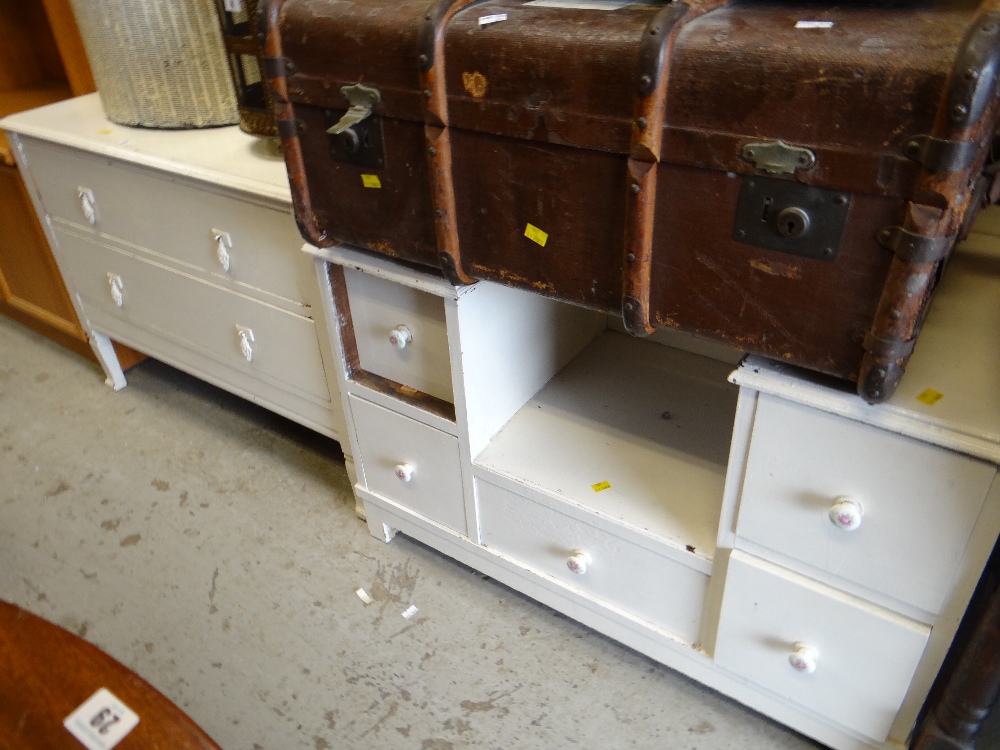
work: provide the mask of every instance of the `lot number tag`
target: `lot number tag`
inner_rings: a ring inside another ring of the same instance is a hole
[[[139,722],[139,716],[126,706],[106,688],[101,688],[64,720],[64,727],[89,750],[109,750],[119,743]]]

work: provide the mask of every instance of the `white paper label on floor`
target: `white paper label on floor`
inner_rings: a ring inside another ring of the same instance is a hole
[[[366,605],[371,603],[375,600],[362,588],[358,588],[355,592],[358,596]]]
[[[109,750],[119,743],[139,722],[139,716],[126,706],[106,688],[101,688],[64,720],[64,727],[89,750]]]
[[[411,605],[402,613],[402,617],[406,619],[410,619],[420,610],[416,606]]]
[[[801,20],[796,23],[795,28],[804,29],[820,29],[831,28],[835,25],[833,21],[811,21]]]

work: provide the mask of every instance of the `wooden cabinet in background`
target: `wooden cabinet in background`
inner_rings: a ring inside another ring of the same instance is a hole
[[[61,277],[6,139],[0,132],[0,312],[87,356],[94,356]],[[0,117],[96,90],[84,49],[68,0],[0,0]],[[128,367],[144,357],[123,347],[117,347],[123,366]]]

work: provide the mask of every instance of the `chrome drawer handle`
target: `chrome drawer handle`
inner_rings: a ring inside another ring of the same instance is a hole
[[[864,513],[864,509],[860,501],[849,496],[838,496],[829,510],[829,517],[832,523],[838,528],[845,531],[854,531],[860,527]]]
[[[212,229],[212,235],[216,245],[216,253],[217,259],[224,272],[229,273],[231,262],[229,250],[233,248],[230,233],[215,229]]]
[[[591,556],[586,552],[582,550],[574,550],[571,555],[567,558],[567,566],[574,574],[582,575],[586,573],[588,568],[592,561]]]
[[[89,224],[94,225],[97,221],[97,215],[95,199],[92,190],[82,186],[77,188],[77,193],[81,203],[81,209],[84,217]]]
[[[810,674],[816,671],[817,667],[818,651],[805,643],[797,642],[791,647],[795,650],[789,655],[789,662],[794,669],[799,672],[805,674]]]
[[[124,296],[124,287],[122,278],[118,275],[108,272],[107,277],[109,285],[111,297],[116,306],[120,308],[123,306]]]
[[[254,335],[251,329],[247,327],[237,325],[235,326],[238,337],[241,351],[247,362],[252,362],[253,354],[252,345],[255,341]]]
[[[402,350],[413,340],[412,332],[404,325],[399,325],[389,333],[389,342],[396,348]]]

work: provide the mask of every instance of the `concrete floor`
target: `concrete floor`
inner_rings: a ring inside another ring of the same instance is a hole
[[[152,360],[128,372],[129,387],[116,394],[107,387],[97,366],[0,316],[0,596],[84,636],[127,665],[181,706],[227,750],[279,750],[340,748],[656,748],[660,750],[804,750],[818,745],[401,535],[387,546],[371,537],[357,516],[338,444]],[[376,600],[366,606],[354,592],[363,586]],[[412,602],[420,610],[409,622],[400,615]]]

